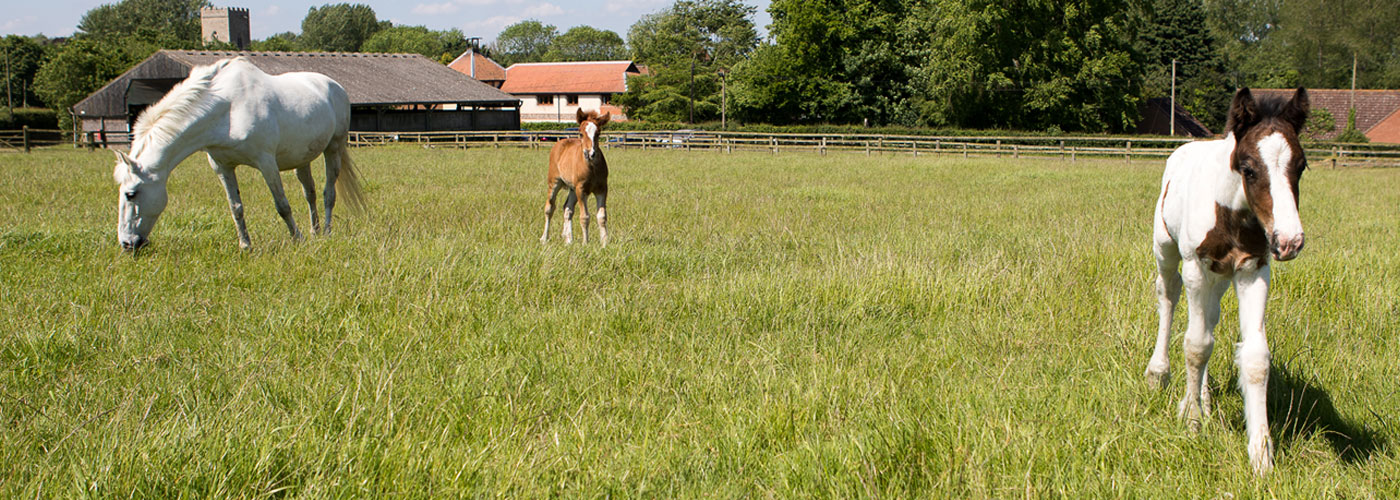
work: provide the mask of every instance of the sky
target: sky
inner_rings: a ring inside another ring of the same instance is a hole
[[[505,26],[527,19],[533,19],[558,27],[560,34],[572,26],[585,25],[616,32],[625,38],[629,27],[645,15],[657,12],[671,5],[672,0],[420,0],[398,1],[374,0],[327,0],[305,1],[270,0],[236,0],[230,3],[214,2],[219,7],[233,6],[250,9],[251,36],[258,40],[280,32],[300,32],[300,24],[310,7],[334,3],[364,3],[370,5],[381,20],[390,20],[396,25],[421,25],[438,31],[456,27],[469,37],[480,37],[489,44]],[[52,0],[44,1],[0,0],[0,34],[43,35],[54,37],[71,36],[84,13],[93,8],[116,0]],[[757,7],[754,21],[762,37],[767,35],[766,27],[771,21],[767,11],[770,0],[744,0],[744,3]]]

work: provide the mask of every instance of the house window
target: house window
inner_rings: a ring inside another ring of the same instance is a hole
[[[536,98],[537,104],[542,105],[546,105],[553,104],[554,98],[553,100],[553,95],[537,95]]]
[[[600,95],[600,103],[604,105],[610,104],[610,99],[611,95],[609,94],[604,94]]]
[[[571,94],[566,96],[567,101],[567,105],[578,105],[579,101],[579,96],[577,95]]]

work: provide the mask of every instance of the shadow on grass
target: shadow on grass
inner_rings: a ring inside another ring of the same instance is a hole
[[[1326,439],[1339,459],[1348,464],[1365,462],[1387,446],[1387,439],[1382,433],[1366,426],[1349,421],[1339,414],[1329,394],[1312,380],[1293,372],[1286,365],[1276,364],[1271,368],[1268,391],[1268,408],[1270,424],[1280,447],[1287,447],[1297,441],[1319,434]]]

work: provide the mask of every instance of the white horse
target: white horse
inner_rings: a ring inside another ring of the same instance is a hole
[[[300,72],[269,76],[242,56],[191,69],[190,76],[142,114],[135,125],[130,156],[118,150],[114,178],[120,186],[118,238],[123,249],[133,251],[142,247],[167,203],[167,181],[173,168],[196,151],[206,151],[212,168],[224,186],[242,249],[250,246],[234,166],[248,165],[258,169],[274,197],[278,214],[283,218],[293,238],[301,239],[283,188],[280,170],[296,170],[309,206],[312,231],[329,233],[338,184],[354,208],[365,205],[347,149],[350,112],[347,94],[338,83],[319,73]],[[326,172],[324,229],[319,223],[310,161],[324,154]]]
[[[1213,332],[1219,318],[1221,297],[1233,282],[1239,302],[1241,338],[1236,352],[1248,439],[1247,451],[1254,471],[1262,475],[1273,467],[1273,446],[1266,413],[1266,390],[1271,362],[1263,324],[1270,279],[1270,254],[1280,262],[1295,258],[1304,246],[1304,234],[1298,210],[1298,186],[1307,161],[1297,139],[1310,109],[1305,89],[1299,88],[1291,99],[1254,99],[1248,89],[1239,90],[1232,101],[1225,139],[1184,144],[1168,158],[1154,220],[1153,250],[1158,264],[1157,289],[1159,328],[1154,351],[1144,374],[1151,386],[1165,388],[1169,379],[1168,345],[1174,309],[1184,282],[1188,298],[1188,323],[1183,346],[1186,363],[1186,389],[1178,410],[1193,432],[1199,429],[1202,415],[1209,416],[1210,398],[1206,371],[1214,343]]]

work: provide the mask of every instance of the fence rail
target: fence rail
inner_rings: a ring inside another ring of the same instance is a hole
[[[1032,158],[1095,159],[1165,159],[1177,147],[1192,140],[1178,138],[950,136],[758,133],[697,131],[621,131],[604,134],[603,148],[711,151],[725,153],[740,151],[777,153],[782,152],[805,152],[822,155],[832,152],[861,153],[867,155],[946,155],[968,157]],[[574,131],[500,131],[489,132],[351,132],[351,145],[420,144],[426,147],[470,148],[479,147],[547,148],[555,141],[578,136]],[[1304,148],[1315,167],[1359,166],[1400,167],[1400,146],[1368,144],[1308,143]]]
[[[1085,159],[1164,159],[1178,146],[1191,140],[1179,138],[969,136],[927,136],[860,134],[808,134],[696,131],[627,131],[609,132],[603,136],[603,148],[709,151],[723,153],[738,151],[777,153],[805,152],[820,155],[837,152],[871,155],[934,155],[972,157]],[[393,144],[420,144],[426,147],[462,148],[501,147],[544,149],[559,140],[578,136],[574,131],[352,132],[349,140],[354,147]],[[1315,167],[1361,166],[1378,167],[1400,167],[1400,146],[1374,144],[1308,143],[1303,146]],[[71,131],[27,129],[0,131],[0,151],[29,151],[35,148],[69,144],[90,148],[129,143],[129,134],[88,132],[75,135]]]

